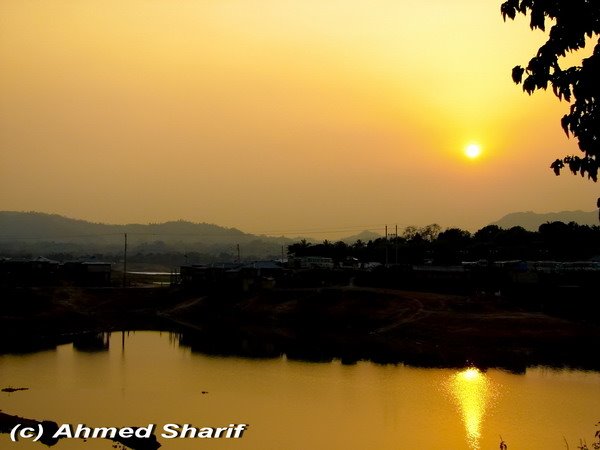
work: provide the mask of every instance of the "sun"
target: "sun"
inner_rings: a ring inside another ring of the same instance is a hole
[[[481,154],[482,150],[480,145],[478,144],[472,143],[465,147],[464,152],[465,155],[470,159],[474,159],[478,158]]]

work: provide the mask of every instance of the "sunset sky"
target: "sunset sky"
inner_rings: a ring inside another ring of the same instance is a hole
[[[530,30],[526,18],[503,23],[498,0],[191,0],[0,0],[0,210],[41,211],[105,223],[156,222],[179,219],[214,223],[256,233],[295,235],[303,231],[333,232],[435,223],[475,230],[511,211],[593,210],[600,190],[598,184],[566,173],[556,178],[548,166],[555,158],[579,152],[575,141],[566,137],[559,125],[569,106],[546,91],[528,97],[509,77],[513,65],[526,63],[544,40],[544,32]],[[480,145],[481,155],[470,160],[464,153],[469,144]]]

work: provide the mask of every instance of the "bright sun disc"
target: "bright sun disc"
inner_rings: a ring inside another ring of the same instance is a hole
[[[474,159],[480,156],[481,152],[481,148],[479,145],[475,144],[469,144],[465,149],[465,154],[468,158],[473,159]]]

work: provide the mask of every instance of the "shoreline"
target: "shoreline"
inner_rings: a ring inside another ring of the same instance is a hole
[[[499,368],[519,373],[532,366],[567,367],[588,370],[600,370],[600,364],[593,351],[600,343],[600,327],[580,319],[561,318],[513,304],[510,300],[494,297],[475,297],[378,288],[346,286],[320,288],[276,289],[238,298],[196,295],[174,288],[80,288],[68,287],[15,289],[5,293],[0,318],[0,353],[17,353],[41,350],[76,341],[86,351],[85,337],[108,332],[152,330],[179,333],[181,345],[190,347],[192,351],[209,354],[263,358],[279,357],[285,354],[288,358],[315,361],[341,360],[346,365],[360,360],[425,367],[461,367],[473,365],[483,368]]]

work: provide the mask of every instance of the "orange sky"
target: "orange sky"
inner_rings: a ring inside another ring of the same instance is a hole
[[[431,0],[176,0],[4,0],[0,1],[0,210],[38,210],[107,223],[152,222],[179,219],[209,222],[253,232],[277,234],[308,230],[344,230],[433,223],[475,230],[511,211],[594,210],[599,185],[568,174],[556,178],[548,167],[552,160],[567,153],[579,153],[575,141],[566,138],[558,122],[569,106],[545,92],[529,97],[510,81],[511,67],[526,63],[543,40],[543,32],[531,32],[525,19],[504,23],[499,12],[500,0]],[[462,151],[472,141],[480,144],[484,153],[476,160],[467,160]]]

